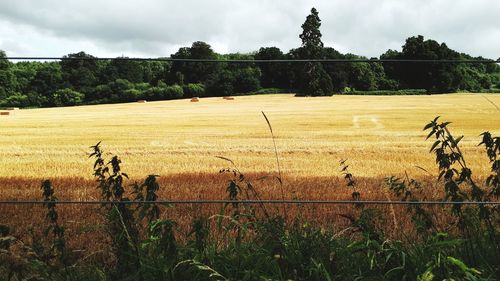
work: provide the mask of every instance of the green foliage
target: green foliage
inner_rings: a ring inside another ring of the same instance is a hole
[[[261,74],[260,69],[256,68],[249,67],[237,70],[234,75],[234,79],[233,86],[235,93],[248,93],[257,90],[261,88],[260,82],[260,78]]]
[[[303,96],[328,96],[333,94],[333,87],[332,80],[328,73],[324,69],[320,63],[307,62],[305,65],[301,75],[302,79],[298,95]],[[321,40],[321,33],[319,30],[321,23],[316,8],[311,8],[311,14],[307,16],[306,20],[302,26],[303,31],[300,37],[302,41],[302,48],[299,52],[301,58],[317,59],[321,56],[323,48],[323,44]]]
[[[277,88],[264,88],[260,89],[251,93],[252,94],[272,94],[287,93],[291,92],[291,91],[287,89]]]
[[[190,98],[193,97],[203,97],[205,94],[205,88],[204,84],[199,83],[197,84],[190,83],[188,84],[183,86],[184,97]]]
[[[56,207],[57,198],[54,194],[54,189],[51,182],[48,180],[44,180],[41,185],[43,199],[45,203],[47,210],[46,218],[49,223],[45,231],[45,235],[48,237],[52,233],[52,245],[50,248],[50,253],[47,255],[48,259],[53,258],[57,258],[60,263],[67,266],[69,261],[68,258],[69,258],[66,250],[65,231],[64,227],[60,225],[58,220],[59,216]]]
[[[185,62],[173,61],[170,71],[170,77],[169,82],[181,84],[186,83],[204,83],[212,75],[217,72],[218,64],[198,62]],[[196,59],[211,60],[216,59],[216,54],[212,49],[210,45],[201,41],[197,41],[192,43],[191,47],[184,47],[179,49],[175,54],[171,55],[171,58],[176,59]],[[181,77],[178,73],[182,74],[182,79],[178,79]]]
[[[258,65],[261,72],[261,85],[264,87],[272,87],[285,88],[289,87],[289,80],[287,76],[287,64],[283,63],[266,63]],[[275,47],[266,47],[268,48],[261,47],[254,57],[257,60],[280,60],[285,59],[285,55],[283,53],[279,48]]]
[[[230,96],[235,94],[233,83],[234,83],[234,76],[229,70],[223,70],[212,76],[206,83],[206,96],[212,97],[213,96]]]
[[[144,76],[143,66],[144,64],[138,61],[127,60],[126,61],[127,57],[119,57],[110,61],[104,69],[100,72],[102,82],[113,81],[119,79],[123,79],[129,81],[133,83],[141,83],[144,79],[143,74]]]
[[[321,40],[322,35],[319,29],[321,25],[321,21],[318,15],[318,11],[312,7],[310,15],[307,16],[306,20],[301,27],[303,31],[299,36],[302,41],[302,45],[306,51],[307,57],[312,58],[317,58],[319,55],[323,47],[323,43]]]
[[[306,63],[305,69],[304,82],[304,88],[296,95],[301,96],[329,96],[333,94],[333,88],[332,81],[329,75],[325,71],[320,63]]]
[[[393,91],[387,90],[365,91],[353,90],[349,88],[345,88],[343,92],[344,94],[353,95],[428,95],[429,93],[424,89],[410,89]]]
[[[70,106],[77,105],[81,104],[84,99],[84,94],[78,92],[68,88],[64,88],[66,89],[61,89],[54,92],[50,100],[51,100],[52,104],[56,106]]]
[[[180,85],[167,86],[163,83],[161,83],[156,87],[152,87],[143,92],[143,98],[147,99],[148,100],[166,100],[182,98],[184,95],[183,89]]]
[[[497,198],[500,196],[500,137],[492,137],[491,132],[485,132],[481,134],[483,140],[479,144],[485,146],[487,156],[491,164],[491,174],[487,177],[486,182],[487,186],[492,187],[489,193]]]
[[[181,86],[177,85],[171,85],[173,86],[168,86],[165,88],[165,92],[163,94],[163,98],[166,99],[177,99],[182,98],[184,94],[183,89]]]
[[[23,95],[19,93],[15,93],[2,100],[0,100],[0,106],[11,107],[26,107],[30,106],[29,98],[27,95]]]
[[[93,87],[95,87],[97,83],[97,75],[99,66],[96,60],[93,60],[95,57],[85,53],[86,52],[80,52],[78,53],[70,54],[64,57],[60,62],[63,79],[64,79],[66,86],[83,93],[87,93],[91,91]]]

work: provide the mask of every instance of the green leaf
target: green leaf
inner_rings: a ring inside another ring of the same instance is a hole
[[[430,138],[430,137],[436,133],[436,130],[434,129],[427,135],[426,140]]]
[[[439,127],[444,128],[448,125],[452,123],[453,122],[444,122],[439,125],[441,126]]]
[[[423,131],[424,131],[434,126],[434,122],[430,122],[432,123],[428,123],[423,129]]]
[[[441,142],[442,141],[438,140],[436,141],[435,141],[430,150],[431,153]]]
[[[481,272],[476,269],[468,267],[464,262],[456,258],[449,256],[448,255],[447,260],[448,262],[458,267],[463,273],[471,272],[475,274],[481,274]]]

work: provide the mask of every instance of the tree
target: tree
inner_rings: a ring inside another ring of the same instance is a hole
[[[271,87],[284,88],[290,87],[286,76],[287,70],[287,65],[283,63],[262,63],[258,65],[261,71],[261,82],[262,86],[267,88]],[[255,55],[255,60],[280,60],[285,58],[285,56],[279,48],[275,47],[262,47]]]
[[[64,56],[60,63],[64,81],[67,87],[72,88],[77,91],[87,93],[91,92],[97,83],[97,76],[99,68],[94,56],[89,55],[84,52],[78,52],[80,53],[71,54]]]
[[[333,91],[332,81],[329,75],[325,71],[320,63],[314,62],[307,62],[303,68],[302,83],[300,83],[300,90],[299,95],[309,95],[313,96],[324,95],[331,95]],[[312,59],[317,59],[321,58],[323,47],[323,43],[321,40],[321,33],[319,29],[321,25],[321,21],[315,8],[311,8],[311,14],[307,16],[306,20],[302,26],[303,31],[300,35],[302,42],[302,50],[300,51],[305,58]]]
[[[166,61],[142,61],[142,67],[144,72],[143,77],[144,82],[149,83],[152,85],[158,85],[158,82],[161,81],[166,82],[168,78],[171,66],[171,63]]]
[[[460,80],[455,78],[453,73],[457,74],[461,71],[457,71],[460,66],[454,63],[433,63],[429,62],[413,63],[387,62],[383,64],[388,76],[400,81],[403,88],[421,88],[426,89],[430,92],[446,92],[459,90],[460,84]],[[400,59],[423,60],[455,60],[464,58],[457,52],[448,48],[446,44],[437,42],[433,40],[424,40],[424,36],[419,36],[407,38],[401,52],[390,50],[381,56],[382,59]]]
[[[62,74],[60,65],[56,62],[46,62],[41,64],[40,64],[36,71],[36,73],[30,83],[28,92],[32,92],[47,98],[51,96],[54,92],[61,88],[62,80]]]
[[[322,35],[319,29],[321,25],[321,21],[319,17],[318,12],[315,8],[311,8],[311,14],[307,16],[306,20],[302,26],[303,32],[299,36],[302,41],[302,45],[305,49],[309,58],[319,58],[323,47],[323,43],[321,40]]]
[[[306,78],[308,82],[305,89],[303,90],[302,94],[306,96],[328,96],[332,94],[333,90],[332,81],[330,77],[321,66],[321,64],[317,63],[311,63],[309,70],[306,74]]]
[[[7,60],[3,59],[0,59],[0,99],[3,99],[13,94],[16,87],[15,83],[16,85],[15,77],[11,71],[11,69],[12,63]],[[0,51],[0,58],[5,58],[6,56],[5,52],[1,50]]]
[[[190,62],[174,61],[170,71],[170,83],[203,83],[217,70],[217,64],[204,62]],[[192,47],[185,47],[181,48],[174,54],[171,57],[175,59],[198,59],[211,60],[216,59],[216,54],[212,49],[210,45],[201,41],[192,42]],[[182,81],[178,81],[180,77],[182,77]],[[179,75],[180,72],[183,75]]]
[[[325,70],[332,79],[332,84],[334,92],[342,92],[349,84],[349,73],[348,71],[349,67],[349,63],[330,63],[323,66]],[[325,47],[323,50],[323,58],[328,59],[345,59],[345,56],[338,51],[333,48],[329,47]]]
[[[84,98],[84,94],[78,92],[68,88],[64,88],[66,89],[60,89],[53,93],[52,97],[52,101],[53,105],[58,106],[76,105],[80,104],[83,100]]]
[[[260,79],[261,73],[259,68],[246,67],[238,70],[234,72],[234,77],[233,88],[236,93],[247,93],[261,89],[260,83]]]
[[[124,79],[129,81],[133,83],[139,83],[143,82],[144,74],[143,67],[141,63],[137,61],[131,60],[127,60],[127,57],[117,57],[119,58],[110,61],[105,67],[102,76],[102,82],[106,83],[110,81],[114,81],[118,79]]]
[[[230,96],[234,94],[234,86],[233,88],[234,80],[234,76],[232,72],[226,69],[223,70],[216,73],[207,81],[206,86],[206,96]]]

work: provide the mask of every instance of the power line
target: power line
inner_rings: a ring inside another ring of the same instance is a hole
[[[110,204],[124,204],[128,205],[149,204],[162,204],[166,205],[170,204],[174,205],[193,204],[270,204],[309,205],[313,204],[320,205],[351,205],[355,204],[378,205],[500,205],[498,201],[491,202],[483,201],[481,202],[465,201],[384,201],[371,200],[365,201],[341,200],[238,200],[170,200],[148,201],[104,201],[100,200],[94,201],[70,200],[52,201],[28,200],[10,201],[8,200],[1,200],[0,205],[41,205],[51,203],[65,205],[87,205]]]
[[[193,62],[216,63],[303,63],[308,62],[331,63],[438,63],[461,64],[470,64],[479,63],[483,64],[500,63],[500,59],[495,60],[479,59],[428,59],[430,60],[422,59],[285,59],[277,60],[273,59],[269,60],[259,60],[225,59],[195,59],[173,58],[134,58],[118,57],[114,58],[104,57],[99,58],[97,57],[0,57],[0,60],[14,60],[37,61],[63,60],[86,61],[106,61],[110,60],[125,61],[147,61],[180,62]]]

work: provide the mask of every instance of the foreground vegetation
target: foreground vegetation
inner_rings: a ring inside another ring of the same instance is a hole
[[[446,209],[450,211],[444,228],[437,220],[437,216],[420,204],[407,205],[406,209],[414,231],[413,235],[408,232],[399,240],[387,238],[384,222],[387,215],[368,205],[353,203],[354,209],[345,209],[338,215],[348,221],[348,227],[336,232],[332,225],[311,223],[299,216],[291,219],[286,208],[274,210],[264,204],[246,205],[240,201],[247,199],[260,199],[261,190],[245,178],[232,160],[222,157],[230,165],[219,172],[230,175],[226,191],[231,203],[224,205],[219,212],[207,217],[198,212],[184,238],[179,230],[177,222],[162,213],[158,205],[140,202],[158,200],[159,186],[156,175],[150,175],[141,183],[126,184],[128,175],[122,171],[121,161],[116,155],[107,159],[98,142],[92,149],[94,175],[101,199],[105,201],[98,211],[103,218],[103,237],[91,242],[99,245],[100,250],[91,253],[74,251],[68,246],[72,238],[65,235],[64,221],[59,218],[57,191],[49,180],[42,182],[41,188],[46,210],[46,222],[42,229],[32,229],[27,240],[11,235],[8,225],[0,225],[0,275],[7,280],[496,280],[500,277],[499,206],[455,204]],[[500,194],[500,137],[494,137],[488,132],[483,133],[480,145],[486,152],[490,171],[484,184],[476,183],[460,146],[462,137],[454,137],[448,128],[449,122],[441,122],[436,118],[425,126],[427,138],[432,140],[431,151],[435,157],[439,172],[438,179],[446,201],[463,202],[497,201]],[[422,184],[406,175],[405,180],[392,176],[385,179],[388,189],[397,200],[416,202],[429,199],[422,196]],[[346,161],[341,160],[340,169],[354,201],[365,200],[364,192],[359,186]],[[131,200],[136,204],[130,205],[121,202]],[[274,138],[272,127],[268,121],[270,131]]]

